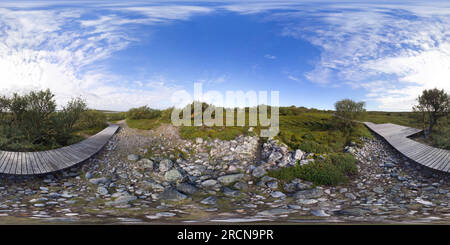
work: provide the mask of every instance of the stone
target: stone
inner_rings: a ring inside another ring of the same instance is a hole
[[[102,178],[94,178],[89,180],[90,183],[97,185],[101,184],[105,184],[109,183],[109,179],[105,177],[100,177]]]
[[[271,181],[267,183],[266,182],[267,187],[268,187],[273,190],[279,189],[278,188],[278,181]]]
[[[258,215],[267,216],[272,216],[277,215],[288,214],[292,212],[292,210],[280,208],[273,208],[275,209],[265,210],[263,211],[258,213]]]
[[[61,197],[61,194],[53,192],[51,193],[49,193],[48,196],[50,198],[55,198],[53,199]]]
[[[384,188],[382,187],[378,187],[380,186],[373,188],[373,191],[378,194],[383,194],[384,192]]]
[[[263,176],[261,179],[261,182],[265,184],[266,183],[270,181],[276,181],[276,179],[272,177],[265,175],[267,176]]]
[[[310,205],[318,203],[319,201],[315,199],[298,199],[295,201],[299,204],[306,205]]]
[[[285,183],[283,187],[285,191],[289,193],[293,193],[293,192],[297,191],[296,185],[298,184],[292,183],[287,183],[286,185]]]
[[[173,162],[169,159],[163,159],[165,160],[161,160],[159,164],[159,171],[162,172],[166,172],[173,168]]]
[[[172,169],[172,170],[167,171],[164,176],[165,180],[169,182],[175,182],[180,180],[184,178],[183,177],[181,173],[176,169]]]
[[[152,161],[148,159],[144,158],[142,159],[137,162],[139,165],[140,166],[145,169],[153,170],[154,169],[154,165],[153,161]]]
[[[304,160],[300,160],[299,162],[299,165],[303,166],[304,165],[309,164],[315,161],[313,160],[315,159],[308,159]]]
[[[303,157],[305,153],[299,149],[297,149],[294,154],[293,156],[294,160],[301,160]]]
[[[262,177],[263,176],[267,173],[265,169],[261,166],[257,167],[252,171],[252,176],[258,178]]]
[[[368,212],[369,211],[364,210],[360,208],[350,208],[348,209],[344,209],[338,210],[334,212],[336,215],[349,216],[362,216]]]
[[[234,190],[230,188],[226,187],[223,188],[223,193],[225,196],[232,197],[236,197],[240,195],[240,192],[238,190]]]
[[[312,210],[311,213],[312,215],[320,217],[328,217],[331,215],[327,214],[324,210]]]
[[[279,191],[275,191],[270,194],[272,196],[270,197],[276,198],[280,198],[282,199],[286,197],[287,196],[283,193]]]
[[[299,191],[294,194],[294,198],[297,199],[312,199],[321,197],[323,195],[323,191],[317,188],[312,189]]]
[[[166,188],[159,196],[159,198],[163,200],[176,201],[180,201],[186,199],[187,197],[186,195],[181,193],[176,189],[172,187],[168,187],[170,188]]]
[[[210,205],[215,205],[218,199],[216,196],[210,196],[204,199],[200,202],[201,204]]]
[[[227,175],[219,177],[217,180],[223,185],[228,185],[238,181],[244,177],[244,174],[230,174],[232,175]]]
[[[281,159],[284,156],[279,152],[276,151],[272,152],[269,156],[268,160],[272,162],[276,162],[276,161]]]
[[[217,181],[213,179],[208,179],[210,180],[206,180],[201,183],[202,186],[208,188],[208,187],[212,187],[216,185],[218,183]]]
[[[155,190],[159,191],[164,190],[164,187],[161,185],[153,181],[149,181],[145,180],[141,182],[143,183],[143,184],[153,190]]]
[[[101,186],[97,188],[97,193],[99,193],[101,195],[105,195],[109,194],[109,191],[104,187]]]
[[[351,199],[352,200],[356,200],[357,199],[355,195],[352,193],[345,193],[345,197]]]
[[[191,195],[197,192],[198,190],[198,188],[193,185],[186,183],[181,183],[177,185],[176,189],[182,193],[186,194]]]
[[[171,212],[159,212],[161,213],[157,213],[156,216],[161,217],[171,217],[176,216],[176,214]]]
[[[422,204],[426,206],[434,206],[434,204],[432,202],[424,200],[420,198],[416,198],[415,201],[418,203]]]
[[[131,161],[138,161],[140,158],[140,156],[136,154],[129,154],[127,157],[128,160]]]
[[[104,203],[108,206],[117,206],[127,204],[137,199],[137,197],[128,193],[124,193],[118,197],[113,201],[108,202]]]
[[[203,142],[204,142],[202,138],[198,137],[197,139],[196,137],[196,143],[199,144],[203,144]]]
[[[89,180],[89,178],[90,180],[93,176],[91,172],[86,172],[85,177],[85,178]]]

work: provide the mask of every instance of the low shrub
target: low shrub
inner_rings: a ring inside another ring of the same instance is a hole
[[[81,114],[81,116],[76,125],[79,130],[96,129],[103,128],[107,127],[107,118],[105,114],[105,113],[95,110],[87,110]]]
[[[105,114],[97,111],[87,111],[86,103],[81,98],[76,98],[69,101],[61,110],[57,111],[54,96],[48,89],[44,91],[33,91],[26,94],[18,94],[16,93],[9,97],[4,96],[0,97],[0,149],[12,151],[36,151],[52,149],[75,143],[84,139],[78,132],[85,130],[84,134],[94,134],[107,126]]]
[[[431,135],[434,145],[439,148],[450,150],[450,127],[444,127],[437,130]]]
[[[157,118],[161,116],[161,112],[160,110],[152,109],[146,106],[144,106],[137,108],[133,108],[128,111],[126,115],[127,119],[134,119],[132,120],[141,119],[153,119]]]
[[[116,112],[114,113],[106,113],[106,117],[108,121],[113,122],[113,123],[119,121],[126,119],[127,115],[127,113],[125,112]]]
[[[357,173],[356,160],[351,154],[337,153],[332,153],[324,157],[326,159],[318,158],[312,163],[300,166],[300,165],[269,171],[268,175],[285,182],[289,182],[296,178],[298,178],[312,182],[317,185],[326,185],[333,186],[347,182],[349,178]]]

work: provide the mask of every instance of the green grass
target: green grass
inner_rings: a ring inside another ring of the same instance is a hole
[[[182,126],[180,130],[180,136],[184,139],[188,139],[192,140],[197,138],[210,139],[231,140],[235,138],[240,135],[248,135],[253,134],[248,131],[248,127],[206,127]]]
[[[146,130],[150,130],[154,129],[158,127],[163,123],[165,122],[168,123],[166,121],[161,119],[162,118],[157,118],[153,119],[126,119],[126,124],[127,122],[128,127],[137,129]]]
[[[367,112],[365,117],[364,120],[365,121],[371,122],[379,124],[386,123],[392,123],[404,126],[418,128],[422,128],[422,124],[418,121],[417,117],[411,112]]]
[[[97,127],[95,128],[87,129],[83,129],[75,131],[74,134],[75,135],[85,136],[88,137],[96,134],[105,129],[105,127]]]
[[[340,152],[351,142],[360,143],[360,137],[370,138],[372,136],[368,129],[363,125],[359,124],[355,124],[354,127],[343,130],[344,129],[337,127],[331,112],[325,112],[315,111],[313,112],[307,112],[292,116],[280,116],[280,133],[278,137],[281,141],[285,143],[292,149],[300,149],[307,152],[317,153]]]
[[[296,178],[298,178],[312,182],[317,185],[326,185],[333,186],[347,182],[351,177],[357,174],[356,160],[352,155],[344,153],[332,153],[325,156],[325,159],[320,159],[318,158],[312,163],[301,166],[300,165],[269,171],[268,175],[278,179],[285,183],[289,182]]]

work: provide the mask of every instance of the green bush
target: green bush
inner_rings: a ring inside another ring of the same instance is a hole
[[[87,107],[85,102],[80,98],[70,100],[67,105],[59,112],[55,114],[53,122],[55,130],[55,134],[54,136],[60,144],[66,144],[70,141],[73,133],[74,133],[76,124],[79,120],[82,114],[86,111]]]
[[[337,153],[326,155],[325,159],[319,158],[312,163],[300,166],[300,165],[271,171],[267,174],[270,176],[286,182],[289,182],[296,178],[298,178],[312,182],[317,185],[325,185],[334,186],[348,181],[349,177],[357,174],[356,160],[351,154]]]
[[[161,111],[159,110],[152,109],[146,106],[142,106],[142,107],[130,109],[127,113],[127,118],[130,119],[136,120],[137,119],[153,119],[157,118],[161,116]]]
[[[450,125],[448,125],[444,127],[441,127],[434,132],[433,131],[432,138],[433,142],[436,147],[444,149],[450,150]]]
[[[80,130],[83,129],[85,130],[90,129],[99,129],[99,128],[103,129],[103,128],[107,127],[107,119],[105,113],[95,110],[87,110],[81,114],[81,116],[77,123],[76,127]]]
[[[127,115],[127,113],[125,112],[118,112],[116,113],[107,113],[106,116],[107,120],[111,122],[115,122],[120,121],[126,119]]]
[[[83,117],[86,122],[86,103],[80,98],[73,99],[66,104],[60,111],[56,111],[56,103],[54,100],[54,95],[48,90],[43,91],[33,91],[22,95],[15,93],[10,97],[0,96],[0,149],[4,150],[19,151],[35,151],[52,149],[80,141],[82,138],[76,135],[76,131],[83,127],[102,127],[106,126],[104,114],[95,113],[95,120],[90,119],[88,124],[79,120]]]

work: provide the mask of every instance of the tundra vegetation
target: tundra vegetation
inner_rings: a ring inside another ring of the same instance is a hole
[[[345,147],[350,144],[361,144],[361,138],[368,138],[372,137],[367,128],[361,124],[352,122],[360,118],[364,111],[364,103],[357,103],[350,100],[345,100],[346,106],[339,107],[339,116],[333,111],[328,111],[291,106],[291,107],[279,107],[280,123],[280,132],[276,139],[285,144],[292,150],[299,149],[306,152],[311,153],[311,157],[315,159],[314,163],[306,165],[289,167],[276,171],[269,172],[270,175],[284,181],[288,181],[295,177],[311,181],[317,184],[335,185],[346,181],[352,176],[357,174],[356,159],[350,154],[345,152]],[[241,108],[245,116],[245,126],[239,126],[226,126],[227,111],[224,107],[223,126],[180,126],[179,130],[181,138],[193,140],[197,138],[231,140],[240,135],[258,135],[263,127],[257,122],[256,126],[249,126],[249,113],[252,108]],[[173,108],[156,112],[147,107],[133,108],[127,114],[127,122],[129,127],[141,129],[153,129],[164,123],[170,123],[170,118]],[[186,105],[191,107],[191,125],[194,125],[194,104]],[[237,125],[238,111],[233,109],[235,125]],[[211,105],[201,103],[202,113]],[[272,109],[268,106],[268,116]],[[342,128],[342,123],[349,125]],[[216,117],[213,111],[212,118]]]
[[[75,143],[81,141],[86,137],[96,133],[101,130],[106,126],[106,118],[103,113],[88,109],[84,100],[80,98],[73,98],[64,106],[58,111],[54,96],[49,89],[44,91],[34,91],[24,94],[15,93],[10,96],[0,96],[0,149],[11,151],[37,151],[57,148]]]

